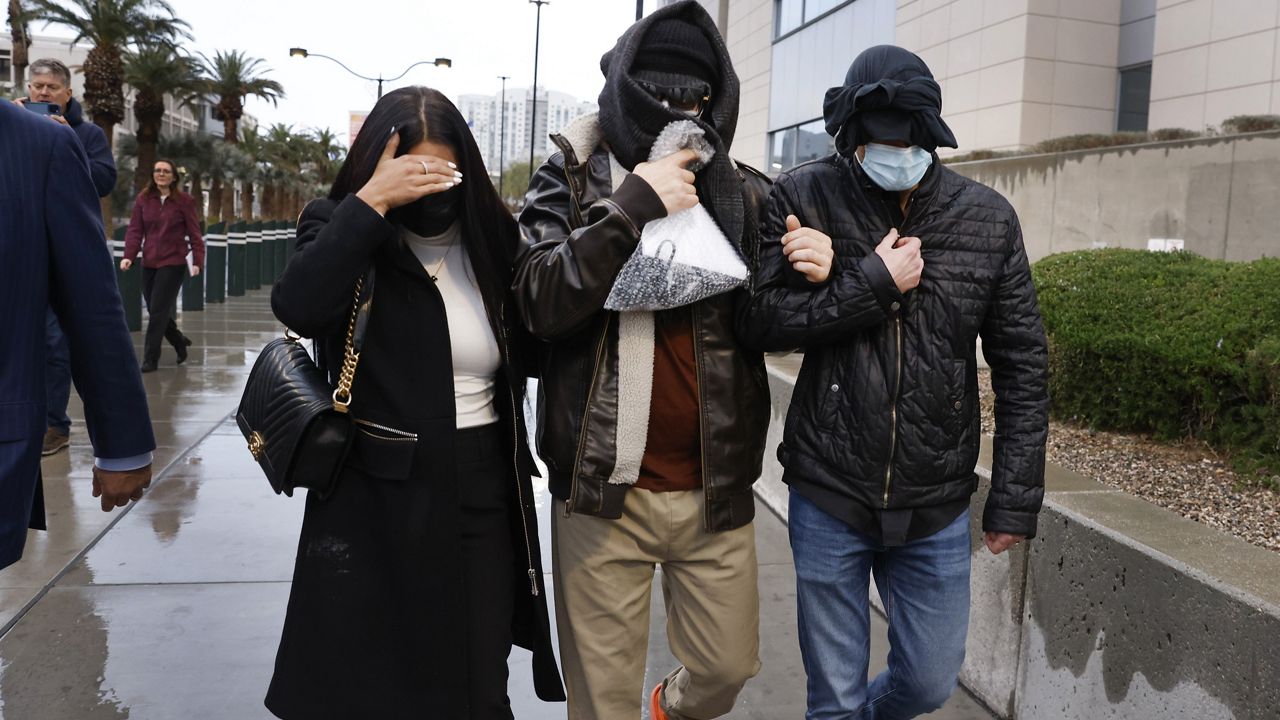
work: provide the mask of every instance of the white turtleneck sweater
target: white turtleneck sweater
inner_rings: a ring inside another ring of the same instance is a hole
[[[476,427],[496,422],[498,417],[494,404],[496,375],[501,365],[500,351],[488,321],[486,310],[464,247],[459,223],[455,223],[440,236],[424,238],[402,229],[404,239],[425,270],[436,277],[436,286],[442,295],[446,311],[453,366],[457,428]]]

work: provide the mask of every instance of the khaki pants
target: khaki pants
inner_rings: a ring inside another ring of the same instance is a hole
[[[556,500],[553,510],[554,589],[561,656],[567,690],[569,720],[639,720],[647,688],[643,688],[654,569],[661,564],[669,647],[681,665],[667,678],[664,698],[671,720],[710,720],[729,713],[742,686],[759,671],[759,603],[754,527],[750,525],[729,532],[709,533],[703,528],[703,490],[659,493],[634,488],[627,493],[622,519],[609,520],[583,515],[564,516],[564,503]]]

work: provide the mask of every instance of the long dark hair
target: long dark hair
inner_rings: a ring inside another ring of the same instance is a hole
[[[451,101],[437,90],[421,86],[399,88],[382,97],[370,112],[337,175],[329,195],[336,202],[341,202],[348,194],[356,192],[370,180],[393,130],[399,135],[397,158],[425,140],[446,145],[453,149],[464,178],[458,189],[462,195],[458,204],[463,242],[495,336],[501,338],[501,308],[511,283],[511,266],[519,243],[519,230],[514,218],[500,198],[489,177],[477,144],[464,118]]]
[[[180,185],[181,179],[177,164],[166,158],[158,158],[153,161],[153,172],[148,182],[143,191],[146,194],[155,195],[159,195],[159,189],[154,180],[154,169],[157,164],[164,163],[168,165],[172,173],[173,180],[170,186],[170,192],[175,197],[181,195]]]

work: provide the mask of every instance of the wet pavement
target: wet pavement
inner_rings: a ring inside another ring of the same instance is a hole
[[[43,461],[50,532],[30,534],[24,560],[0,572],[0,714],[4,720],[85,720],[98,718],[248,720],[271,717],[262,704],[283,619],[303,502],[272,494],[230,417],[258,349],[281,330],[270,314],[266,290],[181,316],[180,325],[196,343],[185,366],[175,367],[171,348],[166,348],[159,371],[145,376],[157,441],[154,484],[143,501],[105,515],[91,495],[90,469],[93,459],[74,392],[70,412],[74,422],[70,449]],[[762,608],[762,672],[745,689],[729,719],[777,720],[804,716],[804,677],[795,632],[794,574],[784,525],[762,505],[757,527]],[[510,693],[519,720],[564,719],[563,705],[542,703],[533,696],[528,652],[516,648],[512,655]],[[661,596],[655,590],[646,687],[650,687],[676,665],[665,645]],[[957,691],[945,709],[928,717],[949,720],[987,720],[993,716],[963,691]],[[884,623],[873,617],[872,672],[882,669],[887,650]],[[550,547],[547,518],[549,497],[541,485],[538,498],[544,549]]]

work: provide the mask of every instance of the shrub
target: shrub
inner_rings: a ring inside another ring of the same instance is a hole
[[[1042,259],[1033,269],[1050,344],[1050,386],[1055,416],[1075,419],[1101,429],[1148,432],[1162,438],[1196,437],[1233,454],[1238,467],[1253,472],[1280,472],[1280,259],[1240,263],[1211,260],[1189,253],[1161,253],[1114,249],[1061,254]]]
[[[997,159],[1015,156],[1022,153],[1015,151],[976,150],[966,153],[947,157],[942,159],[945,164]]]
[[[1056,153],[1143,143],[1147,141],[1147,133],[1135,132],[1120,132],[1109,134],[1087,134],[1066,136],[1042,141],[1033,147],[1033,151],[1037,153]]]
[[[1223,134],[1237,134],[1257,132],[1280,129],[1280,115],[1238,115],[1224,120],[1222,124]]]
[[[1150,139],[1157,142],[1173,141],[1193,139],[1203,137],[1203,133],[1183,128],[1161,128],[1150,132]]]

